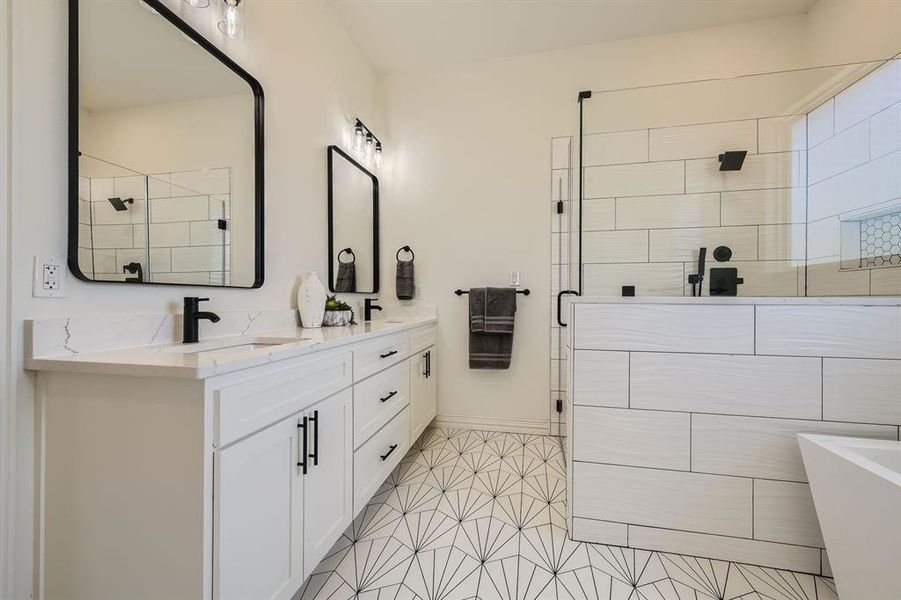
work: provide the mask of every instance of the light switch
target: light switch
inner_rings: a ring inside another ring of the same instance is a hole
[[[55,257],[42,257],[35,255],[34,260],[33,283],[33,297],[53,297],[58,298],[65,297],[65,292],[67,273],[62,259]]]

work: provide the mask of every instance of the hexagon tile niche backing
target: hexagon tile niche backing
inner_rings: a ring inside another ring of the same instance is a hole
[[[861,268],[897,267],[901,265],[901,211],[891,214],[883,215],[861,221]]]

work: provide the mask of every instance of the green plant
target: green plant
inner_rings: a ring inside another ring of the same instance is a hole
[[[325,304],[325,311],[341,311],[352,310],[351,306],[344,302],[338,299],[333,295],[327,297]]]
[[[350,305],[340,300],[335,295],[327,296],[325,304],[325,311],[350,311],[351,315],[350,324],[352,325],[356,324],[354,311]]]

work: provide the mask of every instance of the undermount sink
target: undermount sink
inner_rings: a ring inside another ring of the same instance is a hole
[[[164,348],[161,352],[169,353],[198,355],[211,353],[234,352],[245,352],[309,340],[312,338],[304,337],[254,337],[226,340],[216,340],[194,344],[185,344]]]

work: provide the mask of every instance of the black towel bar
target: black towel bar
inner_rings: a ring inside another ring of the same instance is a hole
[[[516,293],[519,294],[526,295],[526,296],[530,295],[530,290],[528,288],[521,290],[517,290]],[[457,289],[454,293],[459,296],[461,296],[465,294],[469,294],[469,292],[461,289]]]

